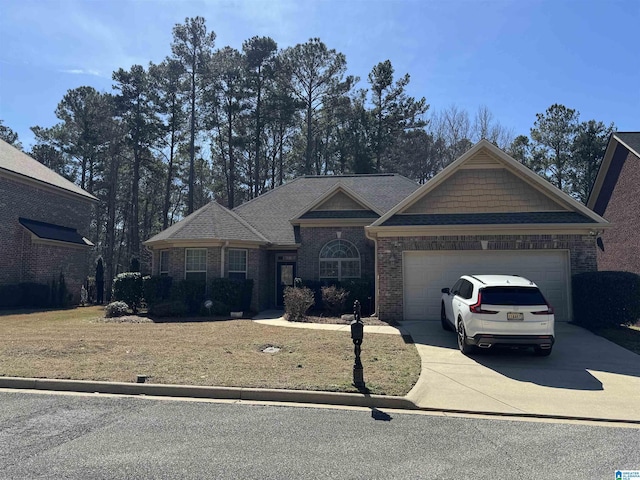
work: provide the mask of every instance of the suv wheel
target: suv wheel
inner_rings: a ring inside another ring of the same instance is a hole
[[[473,349],[473,346],[467,344],[467,338],[466,333],[463,322],[461,318],[459,318],[457,324],[457,340],[459,349],[463,354],[467,355],[471,353]]]
[[[441,324],[443,329],[447,331],[453,330],[452,329],[452,328],[448,320],[447,321],[445,306],[443,302],[441,305]]]

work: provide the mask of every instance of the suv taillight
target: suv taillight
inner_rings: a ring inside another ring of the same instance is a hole
[[[482,291],[478,291],[478,298],[476,303],[470,306],[470,310],[472,313],[485,314],[495,314],[499,313],[497,311],[483,310],[481,306],[482,300]]]
[[[547,303],[547,309],[545,310],[533,312],[530,312],[534,315],[552,315],[554,314],[554,310],[552,306]]]

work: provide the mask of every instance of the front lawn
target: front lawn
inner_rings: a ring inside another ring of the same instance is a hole
[[[66,310],[31,312],[5,312],[0,315],[0,376],[11,376],[132,382],[138,374],[148,375],[151,383],[294,389],[352,392],[358,391],[352,386],[353,346],[349,332],[286,328],[257,324],[249,320],[235,320],[208,322],[128,323],[104,322],[102,307],[87,307]],[[415,383],[420,373],[420,359],[414,346],[403,342],[401,335],[366,334],[362,348],[365,381],[372,394],[405,395]],[[262,353],[269,346],[280,348],[278,353]]]

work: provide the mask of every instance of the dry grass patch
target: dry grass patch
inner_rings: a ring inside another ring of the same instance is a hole
[[[348,332],[296,329],[261,325],[248,320],[232,320],[219,322],[123,323],[101,321],[104,312],[100,306],[57,311],[0,314],[0,375],[13,376],[132,382],[138,373],[148,375],[153,383],[320,390],[325,391],[357,391],[352,385],[353,345]],[[372,394],[405,395],[417,380],[420,372],[420,359],[414,346],[405,344],[399,335],[367,334],[362,349],[365,380]],[[279,353],[262,353],[268,345],[280,348]]]

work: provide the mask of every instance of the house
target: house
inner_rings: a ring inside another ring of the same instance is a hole
[[[77,302],[80,296],[80,288],[87,276],[92,270],[92,243],[83,236],[89,234],[92,209],[98,199],[9,144],[0,140],[0,238],[2,245],[0,252],[0,285],[28,282],[50,284],[52,280],[58,280],[62,272],[69,291]]]
[[[598,240],[597,262],[599,270],[631,271],[640,275],[640,132],[616,132],[611,135],[603,159],[587,203],[588,207],[611,223],[611,228],[607,229]]]
[[[440,288],[451,285],[461,273],[509,273],[527,276],[538,283],[554,306],[560,320],[571,319],[570,288],[572,274],[596,269],[596,234],[609,225],[606,221],[526,168],[484,139],[422,187],[405,177],[392,174],[301,177],[231,210],[214,203],[209,204],[144,243],[153,251],[154,274],[185,278],[233,277],[255,279],[253,306],[258,309],[281,305],[283,287],[292,284],[294,276],[309,280],[355,279],[374,278],[376,287],[376,311],[383,320],[438,320]]]

